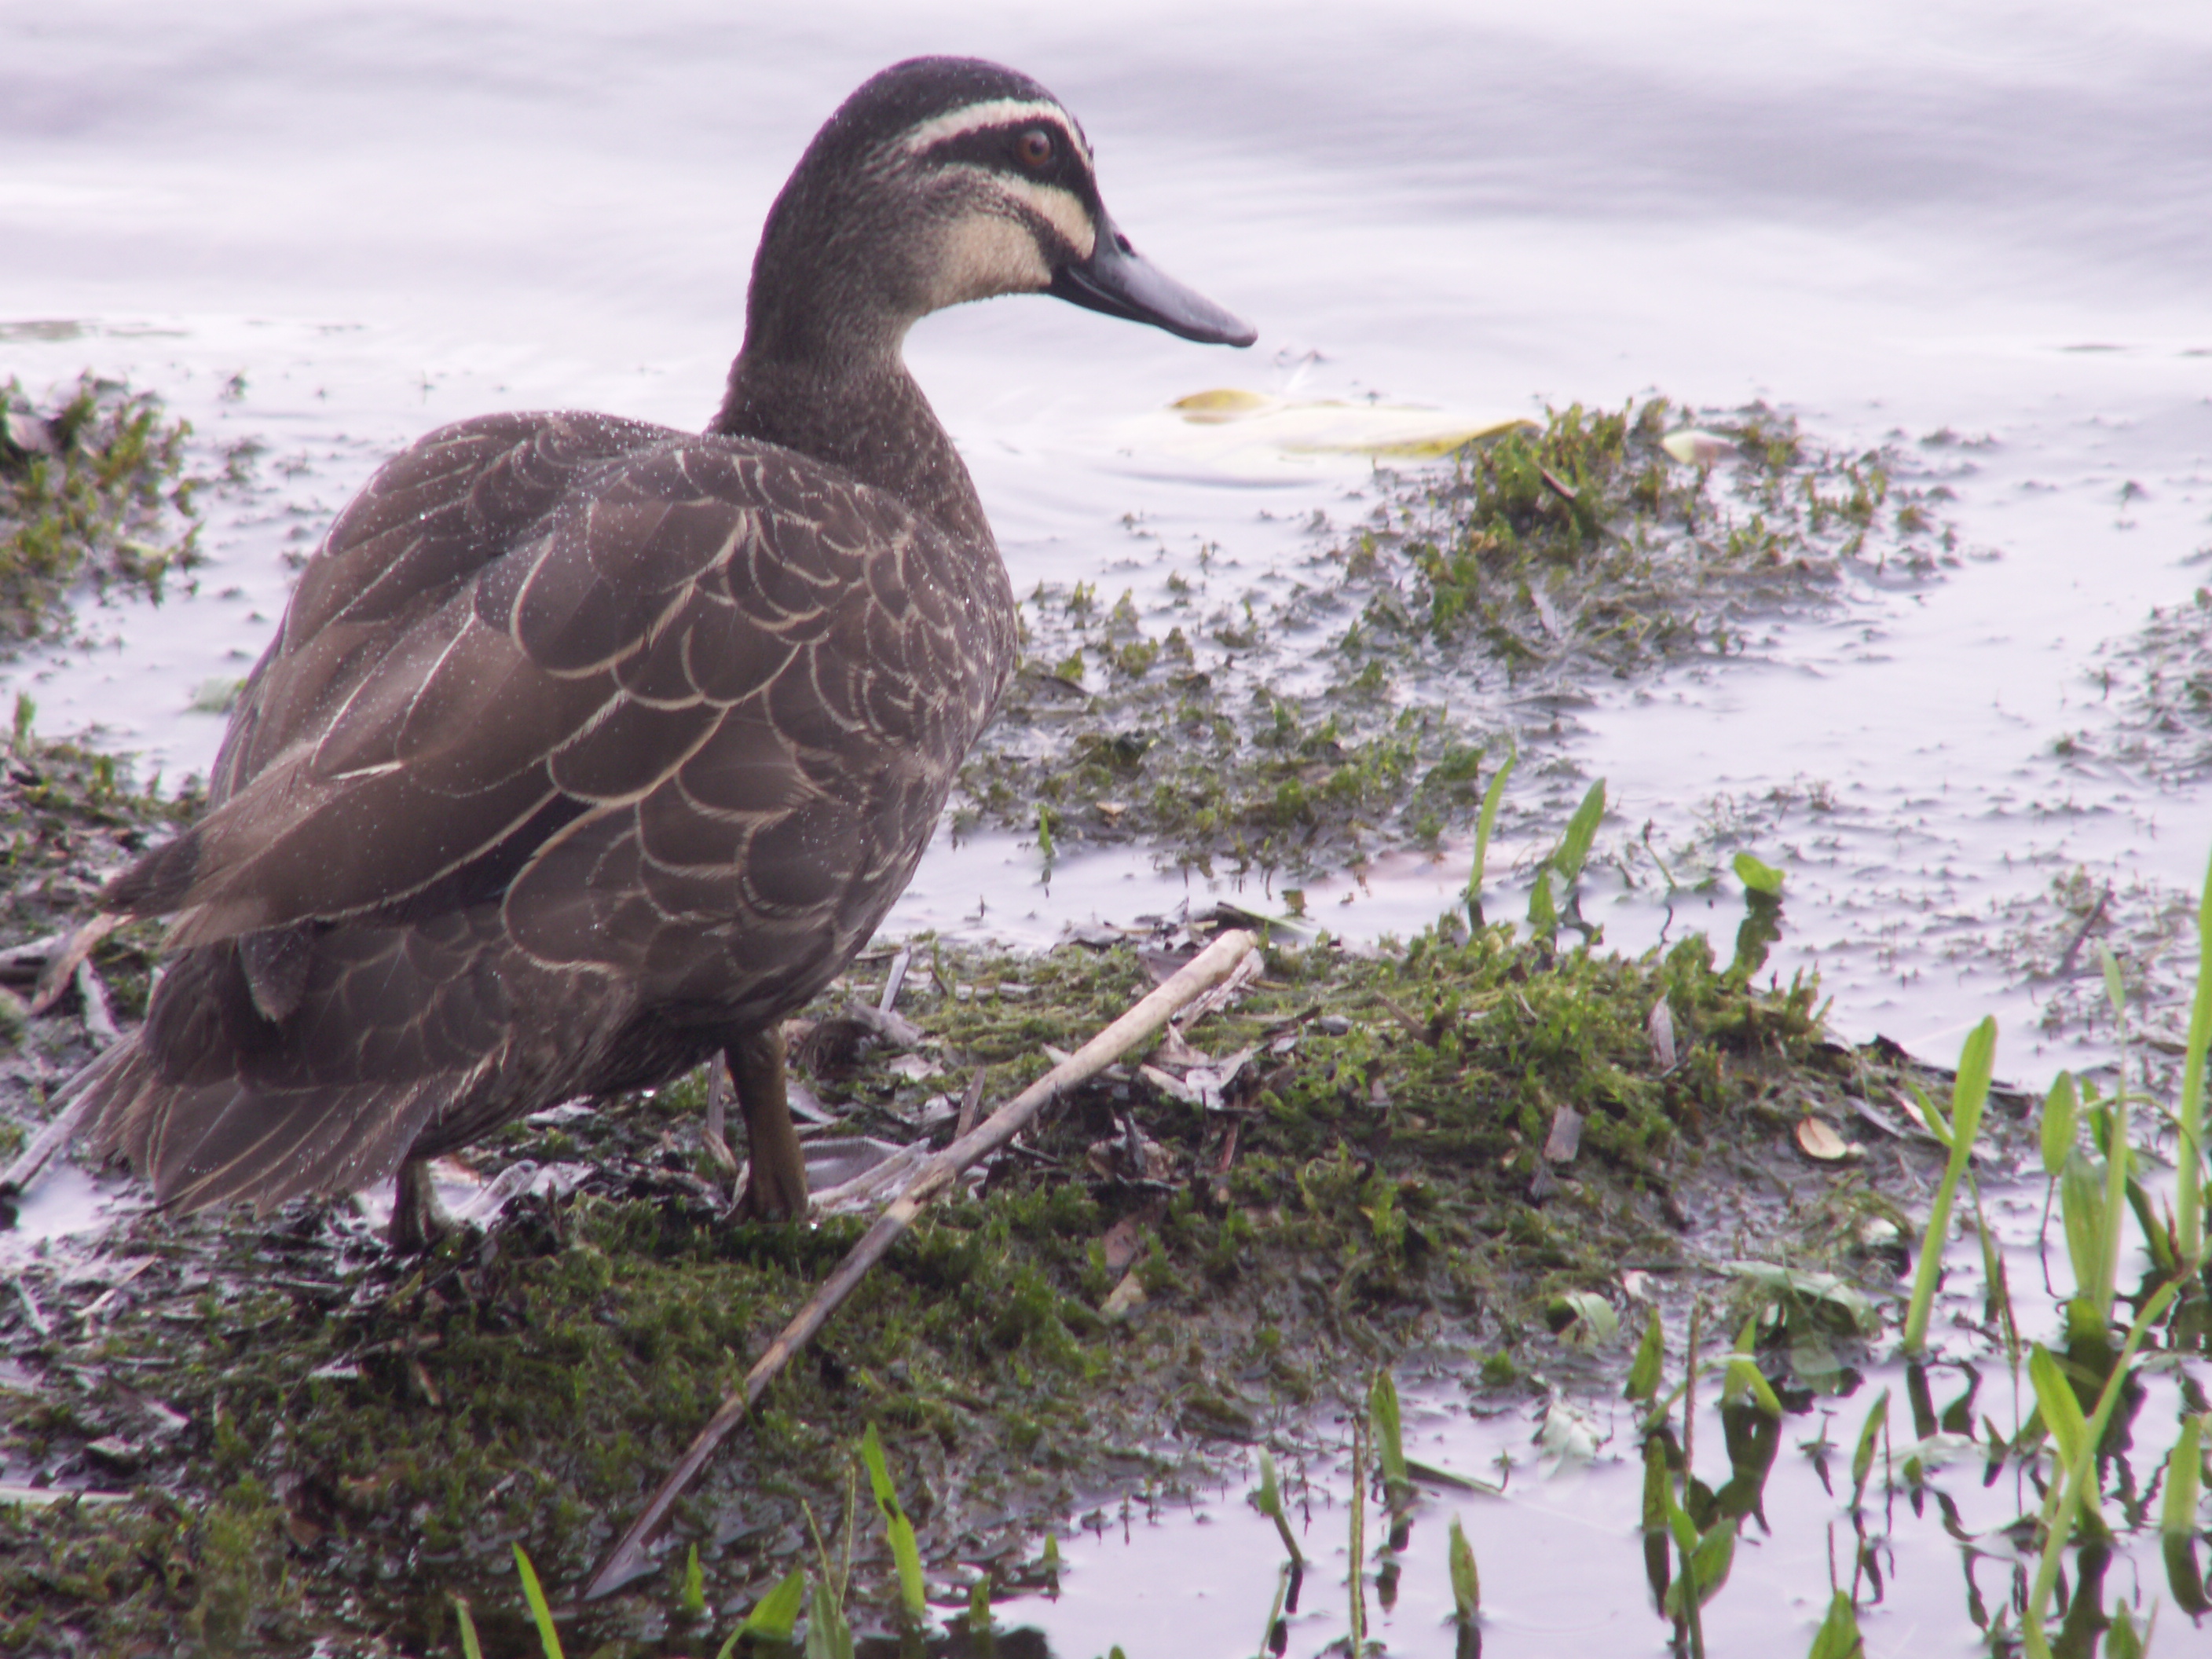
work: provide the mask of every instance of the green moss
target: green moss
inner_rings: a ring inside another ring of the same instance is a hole
[[[82,582],[102,595],[117,587],[161,601],[169,576],[198,562],[191,499],[194,483],[182,468],[186,424],[167,419],[158,398],[87,375],[46,414],[33,409],[16,380],[0,387],[0,649],[63,635],[70,626],[68,597]]]
[[[1668,1213],[1674,1188],[1698,1186],[1708,1149],[1781,1139],[1771,1092],[1840,1105],[1869,1061],[1824,1043],[1805,988],[1757,993],[1717,972],[1702,939],[1638,960],[1535,949],[1499,927],[1363,956],[1323,943],[1269,951],[1265,978],[1188,1034],[1211,1054],[1255,1051],[1218,1111],[1200,1111],[1121,1073],[1073,1094],[975,1194],[927,1213],[772,1392],[681,1509],[678,1539],[696,1542],[716,1605],[785,1570],[805,1535],[802,1501],[835,1530],[852,1446],[868,1419],[881,1425],[931,1555],[988,1553],[1122,1479],[1133,1449],[1281,1435],[1317,1396],[1356,1395],[1375,1358],[1458,1335],[1486,1346],[1485,1382],[1510,1385],[1552,1296],[1612,1283],[1623,1262],[1687,1268],[1706,1246]],[[690,1173],[698,1086],[690,1083],[547,1128],[511,1130],[501,1154],[587,1153],[599,1170],[571,1198],[526,1200],[488,1242],[460,1237],[415,1262],[364,1248],[343,1218],[295,1206],[274,1221],[140,1219],[116,1254],[156,1260],[82,1337],[70,1310],[99,1288],[33,1274],[57,1334],[27,1346],[43,1393],[0,1397],[12,1459],[67,1471],[94,1437],[140,1433],[132,1395],[154,1394],[191,1426],[145,1452],[155,1489],[114,1510],[0,1510],[1,1651],[55,1652],[64,1625],[119,1649],[137,1632],[181,1631],[187,1650],[296,1651],[310,1632],[346,1651],[434,1646],[453,1590],[485,1609],[513,1598],[505,1546],[520,1539],[551,1583],[573,1584],[784,1322],[861,1233],[854,1218],[802,1228],[732,1225]],[[902,1002],[955,1078],[981,1066],[998,1100],[1141,994],[1150,979],[1128,948],[1009,960],[933,945]],[[877,1060],[815,1084],[855,1133],[894,1132],[927,1090]],[[659,1641],[672,1601],[651,1583],[586,1614],[576,1641]],[[1565,1103],[1587,1115],[1581,1152],[1540,1206],[1530,1198],[1544,1133]],[[1672,1006],[1682,1060],[1662,1073],[1643,1027],[1660,996]],[[1136,1176],[1118,1162],[1133,1124],[1165,1160]],[[1098,1312],[1127,1272],[1146,1299],[1126,1319]],[[1121,1221],[1137,1229],[1128,1267],[1109,1267],[1103,1241]],[[1821,1248],[1850,1267],[1850,1228]]]
[[[1208,560],[1166,574],[1149,607],[1131,590],[1105,611],[1092,589],[1040,587],[1024,609],[1026,664],[963,777],[963,817],[1036,835],[1036,802],[1052,801],[1051,848],[1060,855],[1085,842],[1147,841],[1164,862],[1302,873],[1340,868],[1389,847],[1428,847],[1470,830],[1492,760],[1530,691],[1632,674],[1685,657],[1740,653],[1765,618],[1837,604],[1846,562],[1932,570],[1936,556],[1913,539],[1932,526],[1923,497],[1895,483],[1892,457],[1828,453],[1763,406],[1703,421],[1735,442],[1741,459],[1722,475],[1672,462],[1659,441],[1685,412],[1657,399],[1614,410],[1553,410],[1541,429],[1517,429],[1467,447],[1443,467],[1378,476],[1373,514],[1289,569],[1290,585],[1231,587]]]

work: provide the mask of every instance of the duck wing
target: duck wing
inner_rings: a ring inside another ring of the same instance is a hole
[[[165,1202],[185,1206],[350,1188],[551,1101],[662,1080],[734,1030],[754,1029],[811,996],[865,940],[911,875],[958,766],[1001,688],[1013,653],[1012,604],[995,550],[954,540],[887,494],[776,446],[566,415],[492,417],[436,432],[386,465],[337,522],[247,689],[216,768],[208,815],[111,884],[110,908],[176,915],[177,957],[139,1035],[96,1062],[94,1144],[127,1153]]]
[[[504,893],[519,935],[562,960],[650,955],[638,928],[627,951],[605,948],[612,913],[648,904],[665,920],[819,914],[842,890],[908,869],[1003,680],[1012,648],[1003,573],[884,493],[776,447],[585,416],[510,415],[434,433],[385,468],[338,521],[250,684],[216,769],[213,808],[197,825],[117,878],[106,902],[129,914],[177,914],[174,945],[186,948],[323,921],[428,915]]]

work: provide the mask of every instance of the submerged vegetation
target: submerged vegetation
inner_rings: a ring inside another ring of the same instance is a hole
[[[1951,555],[1932,501],[1896,476],[1904,461],[1881,451],[1849,458],[1820,449],[1789,418],[1760,406],[1705,420],[1711,430],[1669,434],[1686,412],[1659,398],[1609,411],[1572,407],[1461,449],[1444,469],[1376,473],[1365,521],[1343,530],[1312,526],[1315,549],[1286,573],[1259,580],[1210,547],[1170,571],[1155,592],[1041,586],[1024,605],[1024,660],[1000,715],[963,775],[966,817],[1036,836],[1046,856],[1087,842],[1138,840],[1184,866],[1309,874],[1470,832],[1483,787],[1514,732],[1541,731],[1582,684],[1692,657],[1741,654],[1778,617],[1837,604],[1847,576],[1919,578]]]
[[[15,380],[0,386],[0,652],[65,635],[74,624],[69,598],[82,585],[104,596],[111,590],[136,592],[159,602],[172,573],[189,571],[198,562],[191,498],[196,482],[183,469],[186,424],[167,418],[159,398],[87,374],[46,413],[33,406]]]
[[[2212,764],[2212,586],[2200,586],[2185,603],[2155,608],[2138,634],[2106,646],[2096,684],[2107,711],[2106,725],[2064,735],[2055,745],[2061,757],[2115,762],[2178,783],[2202,778]]]

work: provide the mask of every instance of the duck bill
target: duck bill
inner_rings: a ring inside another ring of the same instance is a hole
[[[1249,324],[1170,277],[1139,256],[1102,209],[1094,253],[1088,258],[1060,266],[1055,272],[1048,291],[1066,301],[1115,317],[1151,325],[1194,342],[1246,347],[1256,340],[1256,330]]]

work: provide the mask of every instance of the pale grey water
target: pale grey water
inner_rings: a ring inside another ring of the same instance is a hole
[[[1698,405],[1771,399],[1844,448],[1948,429],[1976,439],[1948,511],[1971,556],[1938,584],[1785,630],[1766,656],[1601,690],[1571,752],[1611,786],[1619,832],[1686,836],[1711,798],[1826,785],[1837,810],[1759,818],[1750,844],[1790,873],[1790,936],[1776,965],[1819,968],[1846,1033],[1882,1030],[1940,1060],[1984,1012],[2002,1021],[2000,1071],[2032,1079],[2081,1052],[2033,1031],[2039,995],[1989,948],[2063,871],[2191,890],[2212,840],[2201,780],[2056,759],[2053,740],[2100,720],[2097,653],[2206,580],[2212,459],[2212,9],[2169,7],[1633,5],[1123,8],[530,6],[78,3],[65,9],[0,2],[0,367],[38,391],[89,367],[163,393],[215,446],[262,445],[256,494],[209,499],[210,559],[195,599],[95,616],[109,647],[18,664],[50,732],[93,722],[172,775],[207,763],[218,724],[185,711],[195,685],[244,669],[283,608],[284,568],[381,457],[431,424],[496,407],[583,405],[691,425],[709,413],[740,331],[742,289],[760,216],[806,138],[838,98],[883,63],[921,50],[998,56],[1053,86],[1088,125],[1114,212],[1148,254],[1261,326],[1254,352],[1208,351],[1043,301],[1005,301],[930,319],[914,336],[913,365],[969,455],[1021,588],[1114,574],[1133,511],[1173,550],[1212,538],[1254,570],[1298,550],[1291,526],[1358,483],[1362,467],[1219,466],[1171,449],[1132,450],[1129,424],[1188,392],[1222,385],[1508,411],[1660,390]],[[933,852],[894,925],[964,927],[1042,944],[1070,921],[1251,893],[1157,876],[1141,857],[1065,861],[1044,887],[1034,849],[989,838]],[[1256,1632],[1266,1591],[1224,1587],[1220,1633],[1175,1590],[1149,1644],[1120,1567],[1099,1609],[1053,1626],[1067,1651],[1234,1652]],[[1339,932],[1411,932],[1447,904],[1461,877],[1458,850],[1310,894]],[[1510,1509],[1530,1558],[1573,1558],[1600,1524],[1565,1501]],[[1616,1631],[1494,1644],[1514,1653],[1656,1648],[1650,1620]],[[1654,939],[1665,918],[1601,886],[1589,907],[1620,945]],[[1449,1650],[1413,1573],[1393,1651]],[[1869,1624],[1875,1653],[1960,1651],[1900,1615]],[[1674,923],[1733,930],[1730,900]]]

